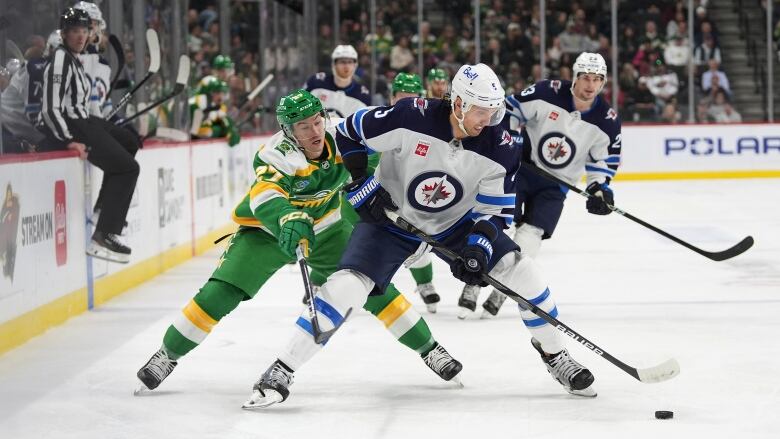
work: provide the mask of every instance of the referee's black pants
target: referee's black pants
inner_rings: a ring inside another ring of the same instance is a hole
[[[88,151],[88,161],[103,171],[104,175],[98,199],[100,214],[96,230],[105,233],[120,234],[124,225],[129,207],[140,170],[138,163],[134,158],[139,146],[139,140],[135,134],[128,130],[91,115],[88,119],[67,119],[67,124],[75,141],[85,144]]]

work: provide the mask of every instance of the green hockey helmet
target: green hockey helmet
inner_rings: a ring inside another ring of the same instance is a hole
[[[436,80],[440,80],[449,81],[449,77],[446,72],[442,69],[438,68],[431,68],[427,74],[426,80],[429,82]]]
[[[299,89],[281,98],[276,108],[276,114],[277,120],[285,135],[294,140],[293,131],[293,124],[306,119],[317,114],[320,114],[327,119],[327,113],[324,109],[320,100],[305,89]]]
[[[422,95],[424,91],[421,78],[416,74],[405,73],[401,72],[396,75],[392,84],[392,92],[394,96],[397,92],[409,93],[413,93],[418,95]]]
[[[215,57],[212,62],[212,69],[234,69],[234,64],[232,60],[229,56],[220,54]]]
[[[198,92],[200,94],[209,94],[219,92],[227,93],[229,90],[227,83],[215,77],[210,77],[200,88]]]

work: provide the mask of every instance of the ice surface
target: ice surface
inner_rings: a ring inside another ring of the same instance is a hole
[[[246,302],[219,324],[205,343],[183,359],[169,379],[150,395],[134,398],[135,373],[159,346],[165,329],[212,271],[220,252],[214,251],[174,269],[95,310],[75,318],[0,357],[0,438],[332,438],[475,438],[479,437],[568,438],[775,438],[780,428],[780,227],[779,179],[615,183],[616,202],[622,209],[708,250],[722,250],[752,233],[757,244],[742,257],[715,263],[614,214],[603,218],[586,214],[583,200],[572,193],[554,239],[543,244],[540,261],[559,305],[560,319],[631,366],[650,366],[672,357],[681,364],[681,376],[661,384],[642,384],[580,346],[569,346],[575,358],[593,370],[599,397],[589,400],[572,397],[548,376],[512,303],[508,301],[495,320],[457,320],[455,306],[461,287],[441,261],[435,261],[435,285],[444,299],[436,316],[427,314],[407,271],[399,272],[396,282],[428,320],[436,336],[464,365],[462,390],[439,380],[416,355],[393,340],[373,317],[362,311],[347,323],[319,355],[298,372],[289,401],[266,411],[250,412],[240,409],[253,384],[282,347],[301,308],[302,285],[295,266],[283,268],[253,301]],[[674,410],[674,420],[654,420],[655,410]]]

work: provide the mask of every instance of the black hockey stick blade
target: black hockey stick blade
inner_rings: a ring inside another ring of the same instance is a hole
[[[745,237],[742,241],[730,248],[719,252],[708,252],[685,241],[613,205],[606,205],[610,210],[639,224],[683,246],[703,256],[715,261],[721,261],[732,258],[743,253],[753,246],[754,241],[751,236]],[[566,187],[584,197],[589,198],[595,196],[553,175],[547,171],[531,164],[523,162],[524,167],[541,176]]]
[[[628,365],[615,357],[562,322],[536,306],[488,274],[483,274],[483,280],[516,302],[521,306],[538,316],[560,331],[597,355],[603,358],[641,382],[646,383],[656,383],[668,380],[678,375],[680,371],[679,363],[674,359],[670,359],[653,367],[638,369]],[[435,248],[448,259],[455,260],[462,259],[459,255],[445,245],[433,238],[404,219],[394,212],[387,211],[387,216],[398,226],[404,230],[415,235],[428,244]]]
[[[137,112],[131,116],[117,123],[119,125],[125,125],[130,122],[180,94],[185,89],[189,77],[190,67],[190,61],[188,55],[181,55],[179,64],[179,68],[177,76],[177,81],[172,92],[152,103],[143,109]]]
[[[117,65],[115,71],[114,78],[112,78],[109,89],[109,94],[114,90],[121,74],[125,66],[125,56],[123,48],[121,43],[117,36],[113,34],[111,34],[108,39],[109,43],[114,51],[117,58]]]
[[[745,252],[749,249],[754,245],[754,240],[752,236],[747,236],[741,241],[730,248],[719,252],[704,252],[703,255],[714,261],[721,261],[729,259],[739,255]]]

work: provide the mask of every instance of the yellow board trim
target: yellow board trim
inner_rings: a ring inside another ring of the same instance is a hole
[[[383,322],[388,329],[405,311],[411,307],[411,305],[403,295],[399,295],[384,309],[376,317]]]
[[[618,172],[614,180],[620,181],[662,180],[708,179],[754,178],[780,178],[780,170],[733,170],[727,171],[692,171],[670,172],[652,172],[624,173]]]
[[[96,280],[94,286],[94,303],[96,307],[101,304],[179,264],[191,258],[194,249],[196,256],[215,246],[212,241],[236,230],[236,224],[229,224],[210,232],[192,242],[178,246],[141,262],[121,271]],[[87,310],[87,291],[86,287],[72,292],[8,321],[0,323],[0,355],[1,355],[54,327]]]
[[[192,299],[182,311],[186,318],[194,325],[206,333],[210,333],[217,321],[210,316]]]

